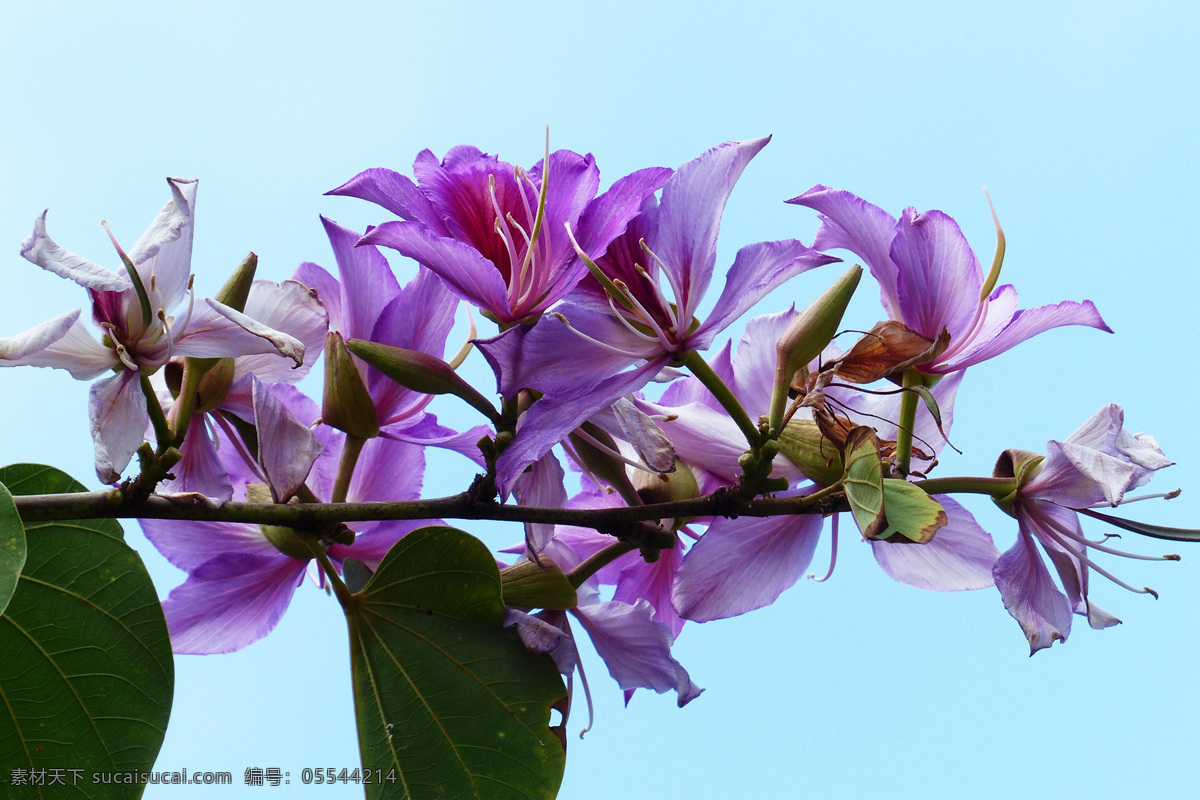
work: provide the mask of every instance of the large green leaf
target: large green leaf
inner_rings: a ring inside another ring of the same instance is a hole
[[[362,591],[343,600],[349,627],[355,702],[363,767],[385,780],[366,786],[368,798],[458,798],[466,799],[551,798],[556,795],[565,765],[564,744],[550,724],[551,708],[563,700],[566,690],[551,658],[530,653],[512,630],[503,628],[505,614],[498,569],[488,547],[464,532],[448,527],[427,527],[411,533],[392,548]]]
[[[124,543],[120,526],[114,520],[72,520],[27,525],[28,554],[14,594],[0,621],[0,777],[5,797],[68,798],[139,798],[142,784],[91,783],[92,772],[129,774],[151,770],[164,736],[173,693],[173,662],[168,634],[157,595],[138,554]],[[17,495],[84,491],[84,487],[57,469],[36,465],[16,465],[0,469],[0,481]],[[7,785],[20,774],[13,771],[43,770],[43,785]],[[83,773],[62,772],[63,784],[49,786],[49,771],[75,768]]]
[[[869,539],[878,537],[886,527],[887,521],[884,509],[883,475],[878,443],[874,430],[865,426],[861,426],[852,430],[846,440],[844,460],[845,470],[843,485],[847,501],[857,524],[864,537]]]
[[[919,487],[905,480],[888,478],[883,480],[884,509],[886,514],[887,528],[878,538],[894,542],[909,542],[924,544],[932,540],[937,530],[947,524],[947,515],[939,503]]]
[[[3,612],[16,589],[19,576],[26,560],[26,540],[23,526],[10,492],[0,482],[0,614]]]

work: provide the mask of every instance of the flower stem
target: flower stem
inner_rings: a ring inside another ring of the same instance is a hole
[[[687,353],[683,363],[713,395],[728,413],[744,434],[751,449],[762,445],[763,438],[757,426],[725,383],[711,368],[697,350],[692,350]]]
[[[1016,479],[1010,478],[964,477],[942,477],[918,481],[914,484],[929,494],[967,493],[988,495],[994,497],[1003,497],[1011,494],[1016,490],[1018,483]]]
[[[919,397],[917,393],[913,391],[902,392],[900,405],[896,446],[896,470],[900,476],[907,476],[910,470],[913,439],[913,433]],[[909,389],[922,384],[922,377],[920,372],[914,368],[907,368],[903,376],[903,387]]]
[[[147,411],[151,420],[157,441],[157,451],[160,455],[174,444],[173,436],[157,396],[150,382],[149,376],[143,371],[139,370],[140,383],[142,391],[146,399]]]
[[[345,503],[355,468],[366,439],[352,434],[347,434],[341,455],[338,471],[332,491],[331,503]]]
[[[351,593],[334,568],[324,548],[318,543],[314,541],[310,543],[310,548],[324,571],[340,603],[345,607],[352,599]]]
[[[567,576],[573,587],[577,589],[589,578],[601,569],[623,555],[636,549],[636,545],[623,541],[616,541],[597,552],[582,562],[569,572]]]

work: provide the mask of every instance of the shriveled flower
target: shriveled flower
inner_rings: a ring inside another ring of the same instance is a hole
[[[814,240],[815,249],[847,249],[862,258],[881,285],[882,302],[890,317],[934,342],[947,332],[949,339],[947,349],[917,369],[934,375],[955,372],[998,355],[1030,337],[1059,326],[1083,325],[1111,332],[1091,301],[1066,302],[1018,311],[1016,290],[1010,285],[995,287],[1002,258],[1001,250],[986,281],[978,261],[954,219],[940,211],[919,212],[907,207],[899,219],[849,192],[818,185],[787,202],[807,206],[819,212],[821,223]]]
[[[1092,628],[1101,629],[1121,622],[1089,599],[1089,570],[1093,570],[1130,591],[1154,594],[1149,588],[1137,589],[1116,578],[1093,560],[1088,550],[1146,560],[1176,560],[1178,556],[1152,557],[1126,553],[1085,537],[1075,509],[1122,504],[1128,491],[1146,483],[1158,469],[1171,465],[1152,436],[1130,433],[1123,428],[1124,410],[1112,403],[1096,413],[1065,441],[1049,441],[1045,458],[1025,451],[1005,451],[996,467],[998,477],[1015,477],[1020,485],[1014,495],[999,504],[1019,521],[1018,541],[995,563],[993,574],[1007,611],[1019,622],[1033,653],[1068,637],[1073,613],[1086,616]],[[1065,594],[1055,586],[1035,544],[1039,543],[1057,572]]]
[[[46,232],[44,211],[20,252],[28,260],[89,290],[93,320],[104,331],[99,343],[87,330],[79,310],[67,313],[16,336],[0,340],[0,366],[30,365],[66,369],[79,380],[91,380],[110,370],[117,373],[94,383],[91,389],[89,403],[97,475],[106,483],[116,482],[144,437],[149,418],[142,380],[176,355],[215,358],[268,353],[285,356],[300,365],[305,351],[302,343],[212,299],[194,300],[190,271],[196,180],[168,178],[172,197],[127,255],[112,239],[125,265],[114,272],[61,248]],[[187,305],[180,317],[173,314],[186,297]]]

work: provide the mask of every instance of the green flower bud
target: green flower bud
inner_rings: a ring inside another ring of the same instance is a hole
[[[244,312],[247,300],[255,275],[257,264],[257,255],[251,252],[235,270],[222,288],[215,296],[215,300],[240,312]]]
[[[458,396],[493,422],[499,422],[499,414],[491,403],[457,374],[447,362],[423,352],[385,345],[364,340],[352,339],[345,343],[349,350],[364,361],[404,387],[425,394],[450,394]]]
[[[822,352],[837,332],[849,302],[855,291],[862,273],[862,268],[856,265],[846,272],[836,282],[794,319],[777,344],[777,364],[770,417],[770,430],[777,434],[783,424],[783,416],[789,389],[796,372],[805,367]]]
[[[379,430],[378,417],[375,408],[354,362],[340,333],[330,331],[327,335],[325,347],[325,380],[322,419],[324,423],[357,437],[367,439],[377,437]]]
[[[521,608],[535,608],[563,610],[575,607],[578,601],[575,588],[559,567],[546,558],[541,564],[534,561],[521,561],[500,571],[503,601],[505,605]]]
[[[781,453],[807,477],[823,487],[832,485],[841,479],[844,473],[844,465],[839,447],[833,442],[825,437],[815,421],[804,419],[791,419],[784,427],[778,440]]]

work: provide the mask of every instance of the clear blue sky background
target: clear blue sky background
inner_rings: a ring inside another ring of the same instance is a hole
[[[100,219],[131,243],[167,199],[166,175],[200,177],[194,269],[200,294],[210,294],[250,249],[260,254],[262,276],[283,279],[303,260],[332,265],[318,213],[359,228],[387,217],[369,204],[321,195],[368,166],[409,171],[415,153],[470,143],[527,166],[539,158],[547,122],[554,146],[594,152],[607,182],[643,165],[675,166],[720,141],[775,134],[738,185],[724,221],[721,266],[746,242],[813,234],[816,214],[781,203],[818,182],[853,190],[896,214],[907,205],[953,213],[986,264],[995,242],[981,186],[989,186],[1009,238],[1004,280],[1017,284],[1024,306],[1091,297],[1116,333],[1056,330],[969,372],[959,395],[953,439],[966,455],[945,457],[941,474],[987,474],[1002,448],[1044,449],[1110,400],[1126,406],[1128,427],[1153,433],[1176,465],[1153,485],[1185,489],[1181,499],[1130,508],[1149,522],[1197,526],[1200,501],[1196,393],[1197,199],[1200,6],[1193,3],[628,3],[363,3],[23,3],[6,10],[0,80],[0,336],[14,333],[84,302],[82,290],[21,260],[16,250],[46,206],[51,233],[69,249],[115,265]],[[594,731],[570,744],[562,798],[871,797],[1193,797],[1200,714],[1200,549],[1125,538],[1124,545],[1152,554],[1179,549],[1185,560],[1166,564],[1104,559],[1122,579],[1159,590],[1162,600],[1130,594],[1095,575],[1092,595],[1126,624],[1096,633],[1078,617],[1071,639],[1033,657],[995,591],[937,596],[890,582],[859,543],[847,541],[833,581],[801,583],[770,608],[739,619],[685,628],[675,653],[707,693],[681,711],[671,697],[639,692],[628,708],[594,656],[587,664],[598,711]],[[175,709],[158,768],[232,771],[239,785],[245,767],[279,767],[292,773],[290,789],[154,788],[148,798],[229,796],[356,797],[355,787],[298,787],[301,768],[354,766],[357,758],[343,620],[334,601],[306,584],[274,634],[237,655],[178,658]],[[60,371],[0,370],[0,460],[51,462],[94,486],[84,386]],[[818,272],[792,282],[761,310],[805,302],[834,277]],[[444,460],[426,482],[429,496],[461,489],[472,472],[462,461]],[[182,578],[128,525],[163,596]],[[1003,550],[1013,541],[1015,523],[978,503],[972,504]],[[856,297],[851,319],[863,329],[881,317],[873,284]],[[490,544],[514,542],[518,531],[480,528]]]

